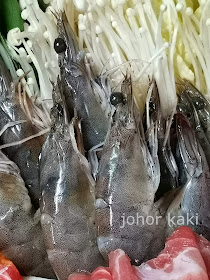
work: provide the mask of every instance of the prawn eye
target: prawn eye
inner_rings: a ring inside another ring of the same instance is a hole
[[[54,42],[54,48],[57,54],[64,52],[65,52],[66,48],[66,44],[65,41],[61,38],[56,38]]]
[[[205,102],[200,98],[195,98],[194,101],[194,105],[197,110],[201,110],[204,109],[205,105]]]
[[[113,106],[115,106],[120,103],[124,103],[124,98],[122,93],[120,92],[113,92],[110,97],[110,101]]]

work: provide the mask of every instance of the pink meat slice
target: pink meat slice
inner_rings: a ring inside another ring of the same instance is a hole
[[[100,267],[96,268],[92,273],[91,276],[91,280],[113,280],[112,276],[110,272],[110,269],[105,267]]]
[[[201,236],[197,234],[195,234],[196,239],[198,244],[198,247],[203,258],[204,262],[206,266],[207,272],[209,278],[210,280],[210,242],[208,240]]]
[[[139,280],[139,278],[135,273],[134,267],[131,265],[130,258],[126,255],[124,251],[120,249],[118,249],[110,253],[109,258],[109,267],[111,271],[112,277],[113,280]]]
[[[160,253],[158,257],[143,264],[137,268],[135,268],[137,273],[141,280],[204,280],[208,280],[207,270],[203,259],[198,247],[198,244],[195,236],[193,232],[189,227],[184,226],[179,228],[170,236],[166,242],[165,249]]]
[[[86,273],[77,273],[73,274],[68,277],[68,280],[91,280],[91,275],[90,275]]]

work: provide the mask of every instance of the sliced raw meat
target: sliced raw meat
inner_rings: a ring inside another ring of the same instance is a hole
[[[91,280],[111,280],[113,279],[109,269],[104,267],[99,267],[93,271],[91,275]]]
[[[68,279],[69,280],[91,280],[91,276],[89,274],[85,273],[77,273],[70,275]]]
[[[203,259],[199,250],[197,241],[193,232],[189,227],[183,226],[178,229],[170,236],[166,242],[165,249],[160,253],[158,257],[143,264],[136,269],[137,273],[141,280],[201,280],[208,280],[206,268]]]
[[[204,262],[206,266],[207,272],[209,278],[210,280],[210,242],[208,240],[201,236],[197,234],[195,234],[197,242],[198,242],[198,247],[203,258]]]
[[[130,259],[125,253],[125,252],[120,249],[118,249],[110,253],[109,258],[109,266],[111,271],[112,277],[113,280],[139,280],[135,273],[134,268],[131,264]]]
[[[4,255],[0,253],[0,280],[22,280],[22,278],[14,264],[9,260],[3,256]]]

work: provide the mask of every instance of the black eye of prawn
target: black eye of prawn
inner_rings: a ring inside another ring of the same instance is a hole
[[[205,107],[205,103],[202,99],[198,97],[199,98],[195,98],[194,101],[194,105],[197,110],[203,110]]]
[[[113,106],[115,106],[119,104],[120,103],[124,103],[124,98],[122,93],[120,92],[113,92],[110,97],[110,101]]]
[[[61,38],[57,38],[56,40],[55,38],[54,44],[54,48],[57,54],[61,54],[59,53],[65,52],[66,48],[66,44],[64,40]]]

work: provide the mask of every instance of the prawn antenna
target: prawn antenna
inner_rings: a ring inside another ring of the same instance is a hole
[[[174,106],[174,108],[169,118],[166,129],[165,138],[163,144],[163,149],[165,149],[167,142],[169,138],[171,126],[173,121],[174,116],[176,112],[176,106]]]
[[[54,16],[57,21],[62,21],[62,19],[61,15],[62,11],[61,10],[55,11],[57,10],[51,10],[53,9],[50,10],[53,16]]]
[[[73,120],[74,129],[75,131],[75,135],[77,146],[78,149],[80,153],[84,156],[85,156],[85,152],[84,147],[82,131],[81,126],[81,122],[79,118],[77,117],[77,113],[75,109],[75,116]]]

